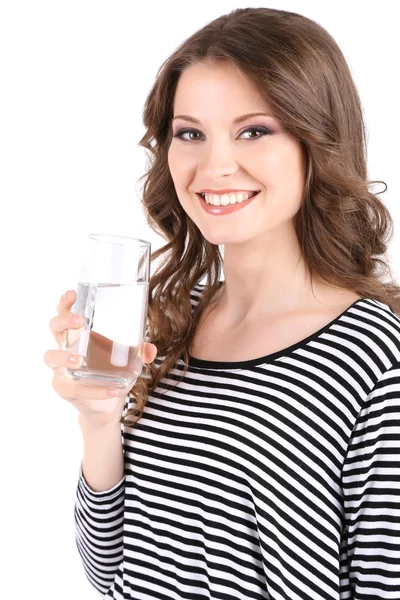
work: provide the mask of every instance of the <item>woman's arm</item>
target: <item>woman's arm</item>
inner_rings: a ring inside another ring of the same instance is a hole
[[[400,364],[396,364],[383,374],[369,394],[356,422],[343,472],[345,523],[347,539],[347,561],[349,569],[349,585],[352,591],[350,595],[353,599],[390,600],[400,597]]]
[[[112,584],[123,557],[123,524],[125,488],[124,467],[121,433],[121,427],[119,423],[101,427],[95,425],[81,414],[79,420],[83,436],[84,454],[80,470],[75,505],[75,521],[76,541],[87,578],[98,591],[104,595]]]
[[[120,481],[124,474],[124,463],[121,434],[121,426],[120,422],[103,425],[94,423],[92,418],[81,413],[79,416],[79,423],[81,428],[83,439],[83,450],[82,471],[86,482],[91,489],[96,492],[100,492],[108,490]]]

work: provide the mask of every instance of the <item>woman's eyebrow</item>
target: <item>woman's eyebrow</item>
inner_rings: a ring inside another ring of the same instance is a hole
[[[273,118],[272,115],[267,114],[267,113],[260,112],[257,112],[253,113],[249,113],[241,116],[233,120],[233,124],[237,124],[251,117],[258,116],[265,116]],[[178,118],[186,120],[192,122],[196,124],[201,124],[201,122],[193,117],[192,117],[188,115],[178,115],[172,118],[172,120],[178,119]]]

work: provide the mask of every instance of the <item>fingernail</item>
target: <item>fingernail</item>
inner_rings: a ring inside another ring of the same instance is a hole
[[[119,395],[119,390],[113,389],[107,389],[106,394],[109,397],[115,397]]]
[[[76,357],[71,355],[69,356],[68,357],[67,361],[72,364],[77,364],[79,359]]]
[[[69,291],[68,291],[64,293],[64,298],[67,302],[69,299]]]
[[[82,323],[82,316],[80,315],[74,315],[70,317],[69,318],[69,323],[73,325],[77,325]]]

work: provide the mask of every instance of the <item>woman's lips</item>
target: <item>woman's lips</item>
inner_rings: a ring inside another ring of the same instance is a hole
[[[205,199],[203,199],[201,195],[197,194],[202,207],[207,213],[215,215],[224,215],[232,213],[242,209],[249,205],[259,194],[261,192],[256,192],[252,197],[247,200],[245,200],[241,203],[236,203],[232,205],[222,206],[215,206],[207,203]]]

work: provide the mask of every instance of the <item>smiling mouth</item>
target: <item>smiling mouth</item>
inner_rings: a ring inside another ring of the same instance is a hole
[[[256,195],[260,193],[260,190],[249,192],[241,192],[225,194],[207,194],[208,197],[206,201],[206,193],[196,193],[207,205],[212,206],[226,206],[244,203],[255,197]],[[216,203],[216,198],[220,199],[218,203]]]

